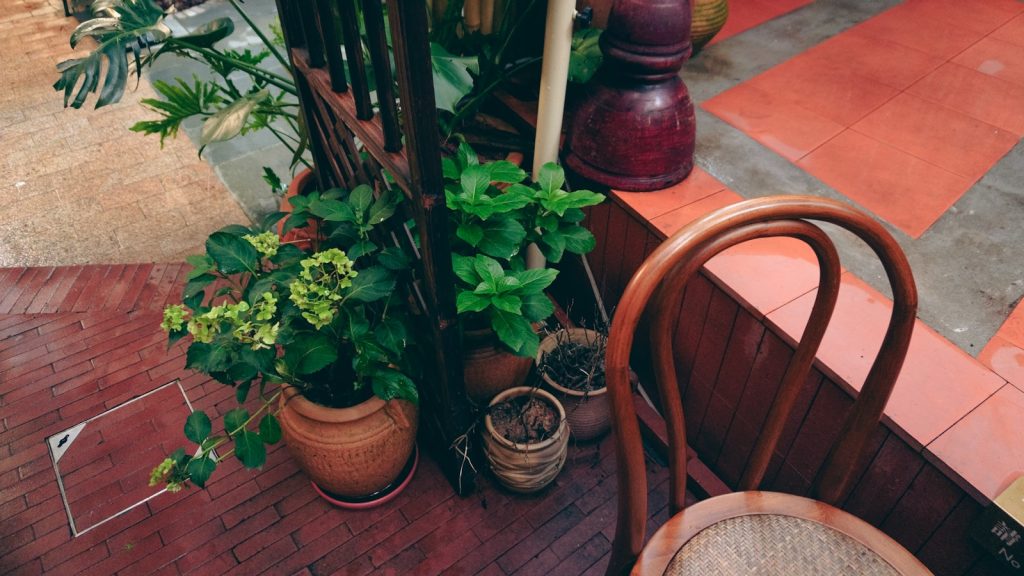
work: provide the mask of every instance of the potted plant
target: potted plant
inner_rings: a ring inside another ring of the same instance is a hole
[[[562,189],[566,179],[563,170],[553,162],[543,166],[536,183],[526,184],[526,172],[511,162],[500,160],[481,164],[471,148],[463,143],[455,156],[443,159],[446,200],[450,213],[450,241],[456,284],[457,308],[462,320],[466,352],[465,379],[468,395],[479,401],[486,401],[501,391],[522,384],[538,348],[539,338],[532,325],[551,316],[554,307],[544,292],[557,276],[557,269],[527,269],[526,256],[528,245],[536,245],[549,263],[558,263],[565,253],[585,254],[594,248],[594,236],[581,225],[584,215],[582,208],[603,202],[603,195],[584,190],[571,192]]]
[[[530,493],[541,490],[555,479],[565,463],[569,436],[569,429],[564,408],[553,395],[539,388],[516,387],[500,393],[491,400],[485,418],[484,449],[492,470],[502,485],[515,492]]]
[[[186,437],[199,446],[193,455],[180,448],[153,471],[152,483],[166,482],[171,490],[192,483],[203,488],[218,464],[232,454],[247,468],[260,468],[266,457],[265,446],[283,437],[292,455],[322,493],[339,502],[362,507],[394,496],[381,491],[405,484],[399,474],[413,475],[418,418],[417,399],[406,303],[395,283],[407,262],[397,247],[382,249],[374,242],[373,230],[392,216],[401,197],[388,191],[376,199],[370,187],[361,186],[349,192],[338,189],[306,195],[298,218],[322,217],[320,234],[306,251],[281,241],[275,230],[282,214],[274,214],[255,227],[231,226],[214,233],[206,240],[206,254],[188,257],[192,267],[181,303],[166,308],[162,325],[172,342],[191,334],[186,365],[234,388],[239,406],[223,415],[223,434],[214,434],[210,418],[200,410],[190,415],[185,424]],[[215,451],[234,444],[228,452],[214,458]]]
[[[549,335],[541,342],[536,359],[538,371],[555,396],[565,405],[572,435],[577,440],[590,440],[600,437],[610,429],[610,408],[606,392],[604,367],[607,336],[599,331],[582,328],[570,328],[559,330]]]

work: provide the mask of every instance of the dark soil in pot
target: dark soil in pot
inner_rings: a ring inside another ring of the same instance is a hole
[[[573,341],[566,341],[559,344],[555,350],[545,355],[541,369],[544,374],[564,387],[579,392],[588,392],[606,387],[604,368],[604,348],[596,343],[581,343]]]
[[[547,402],[535,396],[518,396],[490,407],[490,414],[494,428],[502,436],[512,442],[523,444],[534,443],[550,438],[558,429],[560,424],[558,411]]]

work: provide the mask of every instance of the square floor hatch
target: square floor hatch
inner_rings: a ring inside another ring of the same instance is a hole
[[[174,381],[117,406],[48,438],[47,442],[72,532],[76,537],[146,502],[163,492],[162,488],[148,485],[151,470],[176,448],[189,446],[183,431],[183,425],[192,408],[179,382]]]

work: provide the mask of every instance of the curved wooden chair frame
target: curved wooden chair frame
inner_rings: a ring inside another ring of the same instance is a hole
[[[879,421],[905,357],[915,322],[917,292],[908,262],[898,244],[878,222],[853,207],[832,200],[803,196],[775,196],[739,202],[711,213],[684,227],[655,250],[634,274],[621,299],[610,331],[606,361],[606,371],[615,433],[619,496],[617,525],[608,574],[618,574],[632,566],[643,548],[647,510],[647,489],[641,437],[631,395],[629,363],[636,328],[647,313],[655,374],[670,443],[670,509],[674,515],[683,510],[686,480],[686,444],[684,420],[672,346],[673,315],[665,312],[672,309],[687,282],[712,256],[732,246],[756,238],[785,236],[798,238],[810,246],[818,258],[820,270],[819,287],[804,334],[788,366],[740,484],[740,490],[756,490],[762,480],[785,423],[814,360],[837,300],[840,273],[839,258],[832,242],[820,228],[804,220],[826,221],[848,230],[864,241],[880,258],[893,291],[893,313],[880,350],[838,438],[811,488],[817,498],[829,504],[836,504],[849,488],[854,464]]]

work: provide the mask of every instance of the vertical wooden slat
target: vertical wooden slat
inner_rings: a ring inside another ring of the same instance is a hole
[[[412,188],[420,193],[413,203],[420,235],[426,289],[435,340],[435,352],[438,380],[430,394],[434,397],[434,415],[442,440],[449,442],[443,469],[460,493],[470,490],[475,482],[467,466],[463,468],[460,455],[450,444],[466,432],[470,420],[463,382],[461,346],[452,287],[455,282],[448,239],[448,213],[444,200],[438,125],[432,87],[426,7],[422,1],[388,0],[388,12],[394,44],[401,100],[404,106],[405,131]]]
[[[377,98],[385,140],[385,149],[393,153],[401,150],[402,144],[394,92],[394,81],[392,76],[390,58],[385,31],[381,0],[362,0],[363,14],[370,55],[373,66]]]
[[[374,116],[370,98],[359,24],[356,11],[355,0],[339,0],[339,13],[342,25],[342,32],[349,72],[349,77],[356,106],[358,119],[369,120]]]
[[[319,29],[323,42],[332,88],[336,92],[343,92],[347,90],[345,75],[340,43],[336,32],[335,15],[331,0],[312,0],[316,4]]]
[[[323,40],[318,29],[315,9],[312,4],[314,0],[300,0],[300,7],[298,13],[304,34],[305,42],[308,51],[309,65],[314,68],[321,68],[325,65]]]

